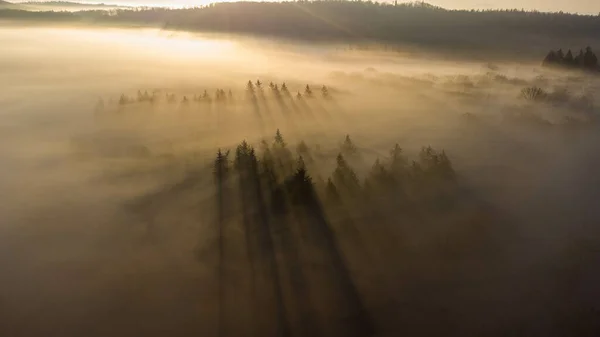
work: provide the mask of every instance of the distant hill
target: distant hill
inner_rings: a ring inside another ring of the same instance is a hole
[[[6,10],[8,9],[13,10],[38,11],[69,11],[98,10],[125,9],[129,9],[133,7],[117,5],[100,3],[99,4],[83,3],[68,1],[31,1],[27,2],[13,3],[2,0],[0,0],[0,10]]]
[[[49,22],[66,20],[113,25],[151,26],[174,30],[242,34],[309,41],[348,43],[354,45],[374,44],[388,48],[412,46],[433,51],[454,52],[472,56],[491,58],[528,58],[533,61],[538,59],[540,50],[546,51],[557,45],[600,45],[600,16],[558,13],[529,12],[521,10],[449,10],[420,2],[405,4],[380,3],[368,1],[311,1],[303,0],[291,2],[232,2],[216,3],[201,7],[180,9],[158,8],[140,8],[118,9],[109,11],[89,9],[72,13],[40,12],[0,10],[0,19],[27,20]],[[71,2],[61,2],[55,4],[67,3],[61,8],[79,8]]]
[[[87,3],[83,3],[67,1],[27,1],[20,4],[27,5],[37,6],[58,7],[74,7],[83,8],[87,7],[96,8],[102,7],[119,8],[129,8],[129,6],[125,6],[109,4],[101,3],[97,4]]]
[[[1,0],[0,1],[0,8],[13,7],[18,7],[18,5],[13,3]]]

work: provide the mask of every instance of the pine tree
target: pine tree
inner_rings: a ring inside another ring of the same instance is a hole
[[[544,66],[549,66],[553,65],[557,63],[557,57],[555,52],[551,50],[547,55],[544,60],[543,63]]]
[[[124,105],[128,103],[128,99],[123,93],[120,97],[119,102],[120,105]]]
[[[408,159],[404,155],[403,151],[399,144],[395,144],[394,148],[390,152],[390,167],[391,171],[395,176],[405,174],[408,163]]]
[[[573,66],[575,64],[573,54],[572,56],[572,51],[569,49],[564,58],[564,61],[565,65],[569,66]]]
[[[579,54],[575,57],[574,62],[577,66],[583,67],[584,65],[584,53],[582,49],[580,49]]]
[[[584,64],[585,68],[590,69],[596,69],[598,66],[598,61],[597,57],[592,51],[591,47],[588,46],[584,55]]]
[[[284,140],[282,135],[279,129],[277,129],[276,132],[274,139],[274,145],[278,145],[279,146],[284,147],[287,145]]]
[[[328,89],[324,84],[321,89],[322,97],[325,98],[329,98],[329,91]]]
[[[349,135],[346,135],[345,139],[341,147],[341,151],[343,155],[348,156],[354,156],[358,154],[358,149],[352,141]]]
[[[239,172],[243,171],[247,171],[249,168],[249,163],[251,148],[245,140],[241,144],[237,146],[235,154],[234,164],[234,168]]]
[[[305,156],[309,154],[310,150],[307,144],[303,141],[301,141],[298,145],[296,149],[297,153],[302,156]]]
[[[305,96],[310,97],[312,97],[312,91],[309,86],[308,83],[305,88]]]
[[[223,181],[227,179],[229,171],[229,162],[228,158],[229,152],[224,153],[220,150],[222,149],[218,149],[217,156],[214,162],[214,168],[213,172],[217,181]]]
[[[360,186],[359,180],[356,174],[353,169],[349,166],[344,157],[341,153],[336,157],[337,166],[332,175],[333,181],[336,186],[343,189],[343,190],[352,194],[358,193]]]

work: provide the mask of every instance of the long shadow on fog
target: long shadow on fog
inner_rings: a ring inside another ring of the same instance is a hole
[[[294,99],[289,91],[285,91],[283,94],[284,97],[281,99],[286,99],[294,113],[294,117],[301,117],[303,118],[304,116],[301,109],[298,106],[294,100]]]
[[[311,120],[315,120],[315,116],[314,113],[311,108],[307,103],[305,98],[301,96],[298,96],[295,100],[299,109],[303,114],[305,117]]]
[[[253,316],[252,326],[248,329],[238,327],[236,333],[228,334],[220,334],[220,336],[238,336],[249,331],[255,336],[291,336],[290,323],[285,311],[280,268],[276,260],[275,247],[272,236],[272,222],[269,216],[258,174],[257,161],[252,161],[240,165],[239,189],[246,243],[250,261],[251,284],[252,300],[247,314]],[[231,313],[224,308],[224,314],[241,317],[245,314],[239,312],[239,308],[231,307]]]
[[[302,194],[302,203],[292,209],[292,214],[300,229],[299,237],[304,238],[305,251],[316,261],[309,261],[309,266],[315,263],[311,269],[310,276],[312,283],[311,291],[315,293],[318,300],[315,311],[324,317],[329,317],[328,321],[322,324],[326,336],[354,336],[358,337],[371,336],[375,331],[375,326],[371,316],[365,306],[349,270],[337,239],[333,231],[321,204],[312,186]]]
[[[327,121],[331,121],[332,117],[328,110],[323,106],[317,97],[312,97],[307,104],[313,106],[313,111],[314,109],[317,114],[317,116],[321,117],[327,120]]]
[[[265,116],[265,118],[271,121],[273,120],[273,116],[272,116],[270,108],[264,92],[264,89],[261,87],[256,88],[256,89],[257,104],[262,111],[264,112]]]

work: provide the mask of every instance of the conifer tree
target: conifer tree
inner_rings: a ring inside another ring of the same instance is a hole
[[[305,96],[308,97],[312,97],[312,91],[309,86],[308,83],[305,88]]]
[[[342,189],[346,192],[348,192],[351,194],[357,194],[360,188],[360,184],[357,176],[353,169],[349,166],[344,157],[341,153],[336,157],[337,166],[332,174],[333,182],[338,189]]]
[[[330,97],[329,95],[329,91],[328,89],[324,84],[321,89],[321,93],[323,98],[328,98]]]
[[[349,135],[346,135],[345,139],[341,147],[341,151],[343,155],[348,156],[356,156],[358,153],[358,149],[352,141]]]
[[[403,151],[399,144],[395,144],[394,148],[390,152],[390,168],[393,174],[397,175],[405,173],[408,163],[408,159],[404,155]]]
[[[572,51],[569,49],[564,58],[564,61],[565,65],[569,66],[573,66],[575,64],[573,54],[572,56]]]
[[[120,97],[119,102],[120,105],[124,105],[128,103],[128,98],[124,95],[126,94],[122,94]]]
[[[228,159],[229,151],[223,153],[219,148],[217,154],[214,164],[213,171],[215,177],[217,181],[221,182],[227,179],[229,172],[229,161]]]
[[[587,46],[586,49],[584,56],[584,66],[588,69],[596,69],[598,66],[598,61],[597,57],[592,51],[591,47]]]

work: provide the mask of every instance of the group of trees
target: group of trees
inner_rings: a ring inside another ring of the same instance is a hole
[[[276,97],[278,97],[282,94],[287,96],[291,95],[288,87],[284,81],[281,85],[281,88],[277,83],[269,82],[269,88]],[[255,83],[248,81],[246,88],[248,92],[251,96],[255,94],[257,90],[263,93],[263,84],[259,79]],[[309,84],[304,87],[304,97],[309,98],[313,98],[314,94]],[[331,97],[327,86],[322,85],[320,92],[323,98],[327,99]],[[296,99],[302,99],[303,95],[299,90],[296,95]]]
[[[437,151],[430,146],[422,148],[417,159],[409,162],[401,147],[397,144],[390,150],[388,158],[375,161],[366,177],[361,180],[349,163],[361,157],[360,151],[348,134],[343,142],[335,159],[336,164],[330,176],[326,180],[319,175],[317,181],[313,181],[309,172],[310,167],[318,167],[314,151],[303,141],[298,144],[293,152],[278,129],[272,143],[261,141],[259,153],[244,140],[234,151],[233,167],[238,171],[242,168],[247,171],[251,168],[260,176],[269,182],[265,185],[270,186],[269,195],[280,189],[289,195],[302,196],[293,200],[303,200],[308,194],[294,192],[313,190],[324,200],[334,201],[338,198],[348,199],[377,197],[375,192],[379,193],[386,189],[393,189],[395,193],[402,193],[406,199],[417,198],[425,190],[440,187],[439,191],[455,183],[456,176],[450,160],[444,151]],[[228,171],[229,161],[228,152],[219,151],[215,165],[215,172]]]
[[[585,50],[581,49],[575,57],[570,49],[569,49],[566,54],[560,49],[556,51],[551,50],[544,59],[543,64],[545,66],[555,66],[569,68],[576,68],[595,71],[600,70],[597,57],[589,45]]]
[[[166,93],[161,96],[157,90],[150,93],[146,90],[144,91],[138,90],[137,95],[132,97],[122,93],[116,103],[120,106],[124,106],[129,104],[146,102],[153,104],[162,100],[170,104],[178,103],[187,104],[192,101],[198,103],[231,103],[236,101],[236,97],[231,90],[217,89],[212,96],[206,89],[202,94],[195,94],[189,98],[185,94],[179,99],[175,93]],[[256,82],[248,81],[246,88],[247,98],[256,98],[257,92],[264,98],[264,91],[263,84],[259,79]],[[293,98],[285,82],[280,85],[270,82],[268,87],[276,99],[283,95]],[[295,96],[298,100],[305,98],[314,98],[316,96],[308,83],[302,91],[298,91]],[[322,98],[330,100],[331,96],[328,86],[322,85],[319,91]],[[95,109],[99,111],[105,108],[105,103],[103,99],[99,99]]]
[[[357,231],[366,230],[374,223],[399,222],[403,213],[413,215],[420,212],[443,215],[460,197],[457,191],[457,177],[450,160],[444,151],[437,151],[430,147],[423,147],[415,160],[410,160],[397,143],[386,158],[377,159],[364,177],[359,176],[353,166],[363,161],[361,152],[348,135],[341,145],[330,175],[323,177],[323,157],[303,141],[294,148],[288,144],[278,129],[272,141],[263,140],[257,148],[244,141],[231,152],[219,149],[213,163],[213,168],[218,207],[217,226],[220,250],[219,263],[220,286],[225,288],[233,276],[228,273],[234,263],[232,239],[227,237],[231,224],[233,204],[238,203],[242,214],[242,227],[236,232],[244,232],[249,272],[253,289],[272,299],[270,304],[263,302],[260,309],[273,326],[302,332],[299,336],[319,336],[314,321],[321,315],[327,315],[328,336],[372,336],[374,326],[365,308],[345,257],[343,238],[339,230],[349,221],[364,222],[356,226],[367,226]],[[340,294],[337,301],[327,301],[314,297],[318,294]],[[231,319],[224,308],[221,319],[224,326]],[[351,241],[367,240],[357,232]],[[398,229],[391,226],[387,230],[391,236]],[[299,321],[281,316],[303,316]],[[220,306],[227,306],[228,301],[222,298]],[[343,226],[331,219],[341,219]],[[242,315],[237,307],[236,315]],[[264,331],[259,335],[270,335]]]

